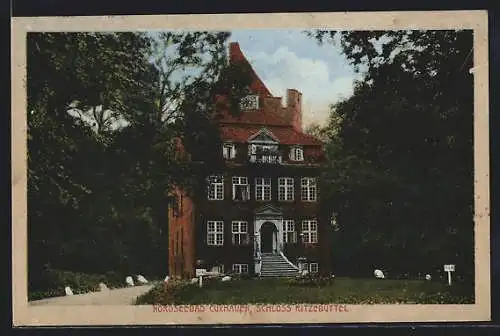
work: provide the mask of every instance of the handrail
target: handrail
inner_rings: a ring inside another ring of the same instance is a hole
[[[294,268],[297,270],[299,270],[299,268],[288,260],[288,258],[284,255],[282,251],[280,251],[280,255],[284,258],[284,260],[288,263]]]

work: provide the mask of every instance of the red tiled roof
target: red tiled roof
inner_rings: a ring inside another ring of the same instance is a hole
[[[261,125],[284,126],[291,126],[285,119],[271,111],[267,111],[263,109],[257,109],[259,110],[247,111],[242,112],[238,115],[234,116],[229,113],[229,111],[222,111],[223,115],[221,119],[220,118],[220,123],[225,124],[242,124]]]
[[[311,135],[300,132],[289,126],[256,125],[244,125],[228,124],[221,127],[221,133],[223,140],[230,140],[239,143],[243,143],[247,141],[249,137],[253,135],[263,128],[267,129],[278,139],[281,144],[291,145],[295,144],[304,145],[312,145],[319,146],[323,144],[323,142]]]
[[[273,96],[263,82],[253,69],[248,61],[242,52],[238,43],[237,42],[233,42],[229,44],[229,56],[230,62],[243,62],[247,64],[251,72],[251,76],[254,77],[250,86],[250,90],[255,94],[263,96]]]
[[[241,143],[246,142],[249,137],[265,127],[276,136],[281,144],[291,145],[295,144],[319,146],[323,144],[319,139],[295,129],[291,123],[273,109],[266,109],[262,108],[255,110],[242,112],[237,116],[231,115],[225,105],[226,97],[222,95],[216,96],[216,101],[219,105],[218,109],[221,127],[221,134],[224,140],[228,140]],[[241,50],[238,43],[234,42],[229,45],[230,62],[246,62],[250,67],[254,79],[251,87],[251,91],[260,96],[274,97],[260,79],[248,62]],[[279,108],[283,109],[280,103]]]

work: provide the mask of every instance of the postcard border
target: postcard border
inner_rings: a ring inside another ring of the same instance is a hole
[[[12,19],[11,47],[12,69],[12,145],[12,286],[13,322],[15,326],[108,325],[123,325],[146,324],[152,325],[193,324],[331,323],[394,322],[490,321],[491,317],[490,278],[490,235],[489,108],[488,59],[488,23],[486,11],[427,11],[419,12],[296,13],[248,14],[104,16],[98,17],[17,17]],[[348,305],[351,312],[333,314],[329,312],[305,313],[200,313],[154,313],[151,306],[86,306],[30,307],[27,302],[27,194],[26,119],[26,33],[36,31],[138,31],[169,29],[234,29],[235,27],[261,29],[302,28],[318,28],[342,30],[454,29],[472,29],[474,34],[474,107],[475,211],[475,304],[469,305]]]

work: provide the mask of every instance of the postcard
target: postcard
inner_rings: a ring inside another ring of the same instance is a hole
[[[490,321],[490,254],[488,36],[486,11],[418,11],[412,12],[301,13],[74,17],[15,17],[12,21],[12,243],[13,322],[15,326],[163,325]]]

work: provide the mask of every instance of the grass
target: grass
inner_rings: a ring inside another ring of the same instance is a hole
[[[168,290],[164,291],[163,284],[157,286],[147,293],[138,298],[136,304],[248,304],[265,303],[269,304],[318,303],[357,304],[393,304],[397,303],[418,304],[474,304],[474,289],[472,285],[458,284],[451,286],[441,282],[418,280],[365,279],[337,278],[330,284],[314,285],[298,285],[295,279],[237,280],[222,282],[215,280],[210,282],[203,288],[184,282],[169,285]]]

